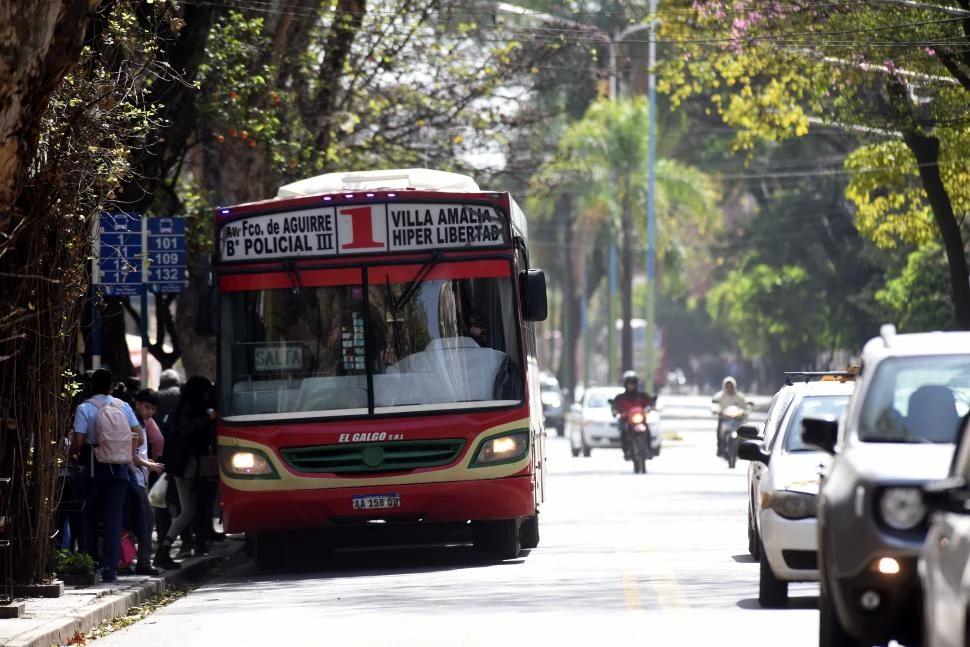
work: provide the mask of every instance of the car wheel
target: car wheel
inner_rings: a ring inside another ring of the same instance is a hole
[[[819,647],[865,647],[845,630],[840,621],[833,601],[828,593],[828,578],[825,566],[827,559],[824,540],[818,553],[820,591],[819,596]]]
[[[769,562],[767,558],[762,558],[760,562],[759,593],[759,604],[764,608],[783,608],[787,606],[788,602],[788,590],[789,586],[788,582],[780,580],[773,574]]]
[[[839,620],[833,603],[822,587],[819,597],[819,647],[864,647],[861,643],[848,633],[842,626]]]

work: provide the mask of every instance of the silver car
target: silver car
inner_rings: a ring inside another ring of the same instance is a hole
[[[969,394],[961,387],[970,376],[970,333],[957,332],[896,335],[892,326],[884,326],[880,337],[868,342],[863,350],[860,376],[843,418],[806,418],[803,422],[803,440],[833,455],[820,489],[817,508],[820,585],[820,646],[833,647],[884,645],[893,639],[908,645],[920,640],[921,608],[917,562],[927,531],[927,517],[920,488],[926,483],[946,476],[960,419],[968,409]]]
[[[970,425],[966,420],[960,434],[961,439],[951,466],[949,478],[925,486],[923,498],[925,504],[932,514],[930,527],[918,565],[923,594],[923,647],[965,647],[970,636],[970,505],[970,436],[967,432]]]

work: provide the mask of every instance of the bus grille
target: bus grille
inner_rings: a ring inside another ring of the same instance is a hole
[[[461,439],[443,439],[439,440],[401,441],[347,445],[327,445],[284,448],[279,451],[289,466],[298,471],[311,473],[360,474],[401,471],[446,465],[453,462],[460,454],[465,441]]]

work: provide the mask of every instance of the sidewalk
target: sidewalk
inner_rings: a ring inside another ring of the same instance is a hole
[[[120,576],[117,582],[81,587],[64,587],[62,596],[54,598],[17,598],[13,604],[23,604],[25,608],[19,619],[0,619],[0,647],[48,647],[65,645],[77,633],[85,634],[103,621],[123,616],[132,608],[162,592],[203,576],[225,559],[243,550],[244,544],[240,537],[228,537],[226,541],[211,544],[210,555],[184,559],[180,570],[163,572],[160,576]]]

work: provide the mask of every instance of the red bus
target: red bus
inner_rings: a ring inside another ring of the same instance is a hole
[[[534,322],[546,319],[546,286],[543,271],[531,268],[525,216],[508,192],[483,191],[468,176],[423,169],[326,174],[281,187],[275,199],[217,209],[213,274],[218,314],[218,424],[223,520],[227,532],[245,532],[258,567],[272,567],[296,536],[325,536],[337,527],[379,526],[393,537],[392,529],[466,527],[475,548],[496,559],[509,559],[538,544],[538,513],[544,490],[544,441]]]

